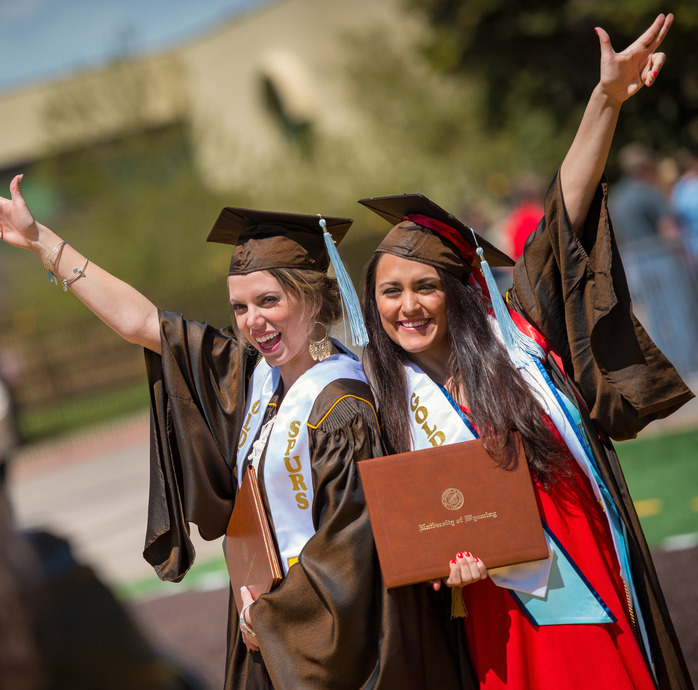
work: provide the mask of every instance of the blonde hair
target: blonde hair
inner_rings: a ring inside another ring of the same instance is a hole
[[[284,268],[272,268],[267,271],[278,281],[284,291],[292,294],[301,302],[302,308],[301,318],[305,317],[308,311],[315,314],[315,320],[329,328],[333,324],[342,316],[342,310],[341,299],[337,280],[323,272],[306,269]]]
[[[328,276],[326,273],[309,269],[283,268],[271,268],[265,270],[277,280],[283,291],[292,295],[298,299],[301,305],[301,313],[297,316],[303,320],[308,313],[314,314],[313,322],[320,322],[329,330],[332,325],[341,318],[342,314],[341,296],[336,278]],[[230,314],[234,332],[239,332],[234,314]],[[254,347],[245,341],[244,345]]]

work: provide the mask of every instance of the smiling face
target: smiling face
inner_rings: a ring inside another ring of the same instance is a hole
[[[286,390],[306,371],[314,364],[308,349],[308,334],[310,322],[313,317],[312,310],[305,308],[300,299],[284,289],[275,277],[266,271],[257,271],[249,274],[228,276],[228,284],[231,309],[238,329],[245,339],[263,355],[268,364],[279,368]]]
[[[441,280],[435,268],[426,264],[385,253],[379,259],[376,270],[375,298],[382,326],[388,336],[406,352],[415,363],[431,375],[441,378],[450,355],[445,295]]]

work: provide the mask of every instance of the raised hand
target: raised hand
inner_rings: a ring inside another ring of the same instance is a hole
[[[645,85],[650,86],[655,80],[666,59],[664,54],[655,52],[664,39],[674,19],[672,14],[660,14],[649,28],[634,42],[619,54],[613,50],[608,34],[601,28],[596,29],[600,41],[601,57],[600,80],[592,93],[576,135],[560,169],[560,178],[567,217],[574,232],[580,233],[606,164],[622,104]]]
[[[600,84],[607,95],[622,103],[640,90],[643,85],[650,86],[654,82],[666,59],[666,54],[655,52],[664,39],[674,20],[673,14],[660,14],[649,28],[635,41],[619,54],[614,51],[608,33],[603,29],[597,26],[596,31],[600,41],[601,59]]]
[[[31,250],[39,235],[39,228],[22,195],[20,188],[20,182],[23,176],[18,174],[13,179],[10,185],[11,199],[0,197],[0,239],[13,246]]]
[[[59,281],[66,280],[66,285],[95,314],[128,342],[135,343],[157,352],[161,351],[158,310],[146,297],[132,287],[100,268],[64,241],[49,228],[35,220],[22,195],[20,188],[22,175],[17,175],[10,184],[11,199],[0,197],[0,239],[10,245],[32,251]],[[81,266],[80,279],[67,281],[74,276]],[[52,261],[50,267],[46,262],[49,257]],[[89,262],[87,273],[82,272]]]

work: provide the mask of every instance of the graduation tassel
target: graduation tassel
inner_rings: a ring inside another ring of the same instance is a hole
[[[451,587],[451,618],[454,619],[467,617],[468,614],[465,605],[463,597],[463,587]]]
[[[364,346],[368,344],[368,336],[362,315],[358,297],[352,282],[342,262],[331,235],[327,230],[325,218],[320,217],[319,223],[323,230],[323,236],[329,257],[337,279],[341,296],[349,322],[353,346]]]
[[[516,327],[497,285],[488,263],[484,257],[484,251],[477,243],[477,239],[473,231],[476,247],[476,252],[479,258],[481,270],[486,282],[495,318],[497,322],[506,348],[514,365],[519,369],[523,368],[532,358],[542,358],[544,354],[541,348],[532,340],[524,337]]]

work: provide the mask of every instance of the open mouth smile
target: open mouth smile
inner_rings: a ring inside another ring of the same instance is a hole
[[[281,333],[276,331],[272,332],[269,332],[253,337],[259,348],[264,353],[271,353],[281,341]]]

